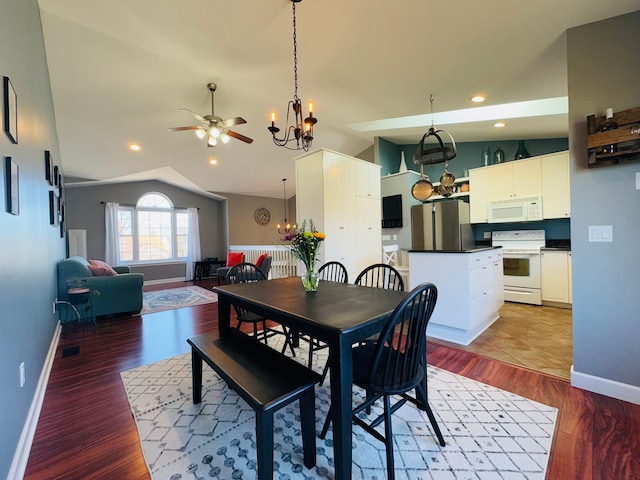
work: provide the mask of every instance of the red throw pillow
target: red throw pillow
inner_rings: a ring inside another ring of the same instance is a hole
[[[268,253],[263,253],[265,254],[260,255],[256,261],[255,265],[260,269],[264,260],[268,255]]]
[[[241,252],[229,252],[227,256],[226,267],[231,267],[240,263],[243,261],[244,254]]]
[[[88,267],[94,276],[114,276],[118,273],[110,266],[104,262],[96,260],[88,260],[89,264]]]

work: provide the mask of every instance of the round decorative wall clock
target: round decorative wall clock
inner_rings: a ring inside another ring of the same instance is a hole
[[[254,218],[256,222],[260,225],[266,225],[270,222],[271,216],[270,212],[267,208],[261,207],[260,207],[255,210],[254,214]]]

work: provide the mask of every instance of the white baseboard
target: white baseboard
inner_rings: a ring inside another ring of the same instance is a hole
[[[575,387],[621,400],[640,405],[640,387],[619,382],[608,379],[587,374],[575,371],[573,365],[571,367],[571,385]]]
[[[32,444],[40,414],[45,394],[48,381],[53,364],[62,329],[60,322],[58,322],[40,376],[37,386],[14,456],[7,478],[9,480],[19,480],[23,478],[26,468]]]
[[[145,280],[144,285],[155,285],[168,283],[183,282],[187,281],[186,277],[174,277],[176,278],[171,278],[161,279],[146,281]]]

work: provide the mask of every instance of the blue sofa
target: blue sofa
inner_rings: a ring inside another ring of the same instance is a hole
[[[123,313],[139,313],[143,305],[143,291],[144,275],[140,273],[129,273],[129,267],[124,266],[112,267],[118,274],[114,276],[94,276],[89,267],[89,260],[79,256],[73,256],[58,263],[57,272],[58,301],[69,302],[70,298],[68,291],[70,287],[80,285],[89,287],[94,293],[90,298],[91,311],[94,316],[107,315]],[[66,304],[62,303],[58,305],[59,317],[62,322],[77,319],[74,311]],[[81,316],[85,316],[81,310]]]

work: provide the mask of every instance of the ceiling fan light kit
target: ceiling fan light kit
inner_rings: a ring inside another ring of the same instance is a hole
[[[214,104],[214,93],[218,86],[214,83],[208,83],[207,86],[210,92],[211,98],[211,114],[202,116],[188,109],[180,109],[192,114],[201,124],[192,126],[176,127],[169,128],[170,131],[177,131],[194,130],[196,135],[199,139],[203,139],[207,138],[207,145],[210,147],[216,147],[219,139],[226,144],[232,137],[249,144],[253,142],[253,139],[229,129],[230,127],[247,123],[242,117],[237,117],[224,120],[220,117],[215,115]]]
[[[313,129],[318,120],[313,116],[314,104],[310,101],[308,105],[308,115],[303,121],[302,104],[297,94],[298,84],[297,57],[297,43],[296,20],[295,5],[302,0],[292,0],[293,22],[293,39],[294,71],[294,93],[293,100],[288,101],[286,120],[283,136],[279,138],[275,135],[281,131],[276,125],[276,114],[275,110],[271,110],[270,117],[271,125],[267,128],[271,133],[274,144],[283,147],[293,150],[302,150],[307,151],[310,149],[313,139]],[[290,124],[290,113],[293,112],[293,117]]]

